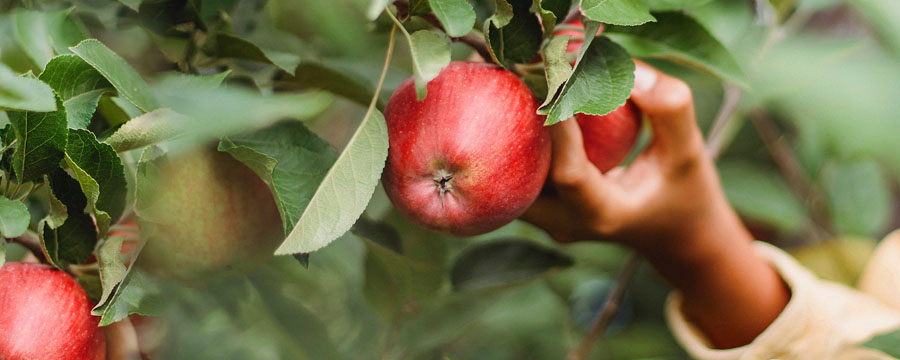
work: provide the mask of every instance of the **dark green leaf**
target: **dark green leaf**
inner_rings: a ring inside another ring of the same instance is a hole
[[[69,53],[68,47],[73,46],[87,37],[83,26],[69,16],[72,8],[57,11],[45,12],[16,8],[14,14],[16,35],[20,45],[27,55],[42,69],[55,55]]]
[[[587,48],[579,58],[571,75],[554,101],[547,107],[542,107],[541,111],[547,113],[546,125],[551,125],[567,119],[577,113],[604,115],[623,105],[630,96],[630,91],[633,86],[635,65],[630,56],[625,50],[605,37],[600,37],[586,44]]]
[[[703,71],[742,87],[747,87],[746,76],[730,52],[704,28],[689,16],[679,13],[656,13],[658,22],[643,25],[638,27],[610,26],[605,28],[604,33],[624,47],[634,56],[640,57],[665,59]]]
[[[300,58],[298,55],[264,49],[249,41],[230,34],[221,33],[216,35],[215,40],[215,47],[210,51],[220,58],[231,58],[255,61],[274,65],[286,72],[294,74],[295,70],[300,63]]]
[[[110,223],[118,220],[124,210],[127,191],[123,165],[115,150],[108,144],[98,142],[95,136],[89,130],[70,130],[66,150],[66,161],[75,174],[83,192],[87,198],[89,207],[95,215],[100,235],[105,235]]]
[[[896,358],[900,358],[900,329],[895,329],[897,330],[890,331],[876,335],[861,345],[865,347],[878,350],[886,354]]]
[[[431,11],[429,3],[429,0],[411,0],[410,3],[409,13],[414,16],[419,15],[423,15],[428,13]]]
[[[59,166],[59,162],[63,159],[65,147],[67,142],[67,124],[66,113],[60,99],[56,99],[58,111],[41,113],[33,112],[8,112],[9,119],[16,136],[16,150],[11,160],[16,176],[20,183],[37,180],[43,175],[49,173]]]
[[[0,242],[6,242],[1,238],[12,238],[20,236],[26,231],[30,221],[30,215],[26,206],[22,202],[8,199],[4,197],[0,196]]]
[[[163,36],[180,37],[188,37],[191,30],[184,25],[189,24],[194,28],[205,30],[206,26],[200,14],[200,5],[198,0],[143,0],[138,8],[138,19],[141,25],[146,28]]]
[[[387,155],[388,141],[386,124],[383,115],[375,109],[368,117],[363,120],[350,140],[316,190],[293,229],[277,250],[276,254],[310,253],[326,245],[339,237],[349,230],[365,209],[374,191],[382,172]]]
[[[126,99],[144,112],[148,112],[158,108],[157,100],[152,94],[148,85],[128,63],[96,39],[90,39],[81,42],[76,46],[69,49],[99,72],[115,87],[121,97]]]
[[[514,239],[503,239],[479,244],[468,249],[458,256],[451,271],[451,281],[455,290],[460,291],[474,290],[494,287],[523,282],[546,274],[552,270],[570,266],[574,263],[570,257],[553,249],[538,245],[529,241]]]
[[[558,22],[565,19],[568,14],[570,9],[572,6],[572,0],[541,0],[540,4],[543,9],[551,11],[555,16]]]
[[[304,212],[322,181],[335,161],[336,157],[330,145],[310,131],[301,122],[291,121],[280,123],[268,128],[248,134],[223,138],[218,147],[219,151],[227,152],[250,168],[269,185],[280,211],[285,234],[289,234]]]
[[[889,183],[880,169],[877,163],[872,160],[863,160],[854,162],[839,164],[828,168],[824,175],[824,186],[828,199],[829,207],[836,227],[841,233],[874,237],[881,236],[891,222],[893,210],[891,190]]]
[[[397,230],[385,223],[369,219],[365,217],[360,217],[351,230],[354,234],[360,237],[365,238],[383,247],[391,250],[399,254],[403,253],[403,246],[401,237]]]
[[[81,191],[79,184],[64,171],[58,167],[49,177],[50,192],[67,208],[67,217],[64,223],[57,228],[53,229],[46,219],[39,223],[39,234],[50,261],[56,266],[60,268],[70,264],[78,264],[84,262],[90,255],[97,241],[97,235],[93,219],[82,211],[87,206],[87,200]]]
[[[28,111],[47,112],[56,110],[56,103],[54,99],[53,92],[51,88],[42,82],[27,76],[17,76],[8,68],[4,65],[0,63],[0,108]]]
[[[87,127],[102,95],[108,90],[112,89],[111,84],[98,72],[85,61],[74,55],[60,55],[52,59],[38,78],[50,86],[62,99],[67,113],[68,127],[78,129],[83,129]]]
[[[452,37],[459,37],[465,35],[471,31],[475,23],[476,17],[474,10],[467,0],[429,0],[430,7],[434,14],[439,19],[447,34]]]
[[[533,59],[539,50],[543,36],[543,32],[540,22],[535,14],[531,12],[532,1],[526,0],[512,0],[513,16],[508,25],[498,28],[493,20],[485,23],[485,32],[492,55],[500,65],[509,66],[516,63],[525,63]]]
[[[650,22],[655,20],[645,5],[637,0],[583,0],[581,6],[582,12],[591,20],[609,24],[633,26]]]
[[[345,98],[363,106],[368,106],[373,96],[374,92],[373,86],[360,80],[360,76],[354,76],[346,71],[340,71],[331,68],[323,64],[312,62],[303,62],[297,67],[296,72],[293,76],[288,76],[284,79],[285,85],[293,89],[299,90],[310,89],[310,88],[323,90]],[[380,103],[378,107],[383,107]]]

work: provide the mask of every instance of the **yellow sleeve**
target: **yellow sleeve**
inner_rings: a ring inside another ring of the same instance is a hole
[[[799,264],[789,255],[775,247],[758,241],[753,247],[758,255],[770,262],[791,290],[791,298],[783,311],[768,328],[749,344],[741,347],[722,350],[713,349],[701,331],[685,319],[681,310],[682,297],[677,291],[670,294],[666,307],[666,315],[671,329],[676,338],[692,357],[699,360],[752,359],[816,360],[827,359],[892,359],[879,352],[857,346],[874,335],[900,326],[900,312],[886,305],[874,297],[845,286],[821,280]]]
[[[900,229],[890,234],[880,243],[872,257],[867,264],[865,269],[860,278],[858,286],[861,291],[869,294],[895,309],[900,309]]]

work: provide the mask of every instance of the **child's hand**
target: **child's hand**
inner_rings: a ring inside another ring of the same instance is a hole
[[[553,150],[550,178],[555,194],[541,196],[525,214],[524,219],[542,228],[559,242],[587,240],[613,241],[633,248],[649,259],[653,266],[684,295],[684,313],[702,329],[718,347],[732,347],[749,343],[781,312],[789,297],[788,291],[772,268],[752,252],[751,237],[727,202],[718,179],[713,162],[704,151],[703,138],[695,123],[693,100],[687,85],[638,61],[632,100],[652,121],[653,143],[626,169],[617,168],[604,175],[587,159],[578,123],[570,120],[551,127]]]

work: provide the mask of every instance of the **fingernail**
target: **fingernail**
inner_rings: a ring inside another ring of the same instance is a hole
[[[654,85],[657,79],[657,72],[653,69],[648,66],[639,64],[636,66],[635,73],[634,86],[636,90],[643,92],[649,91]]]

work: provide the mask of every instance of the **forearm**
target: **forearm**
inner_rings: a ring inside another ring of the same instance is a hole
[[[780,314],[790,297],[789,290],[775,271],[767,262],[756,255],[752,248],[752,237],[745,229],[731,209],[726,204],[694,226],[686,228],[681,239],[676,233],[667,242],[677,245],[666,251],[645,251],[645,255],[660,274],[682,293],[684,299],[682,311],[718,348],[731,348],[747,344],[768,327],[775,318]]]

